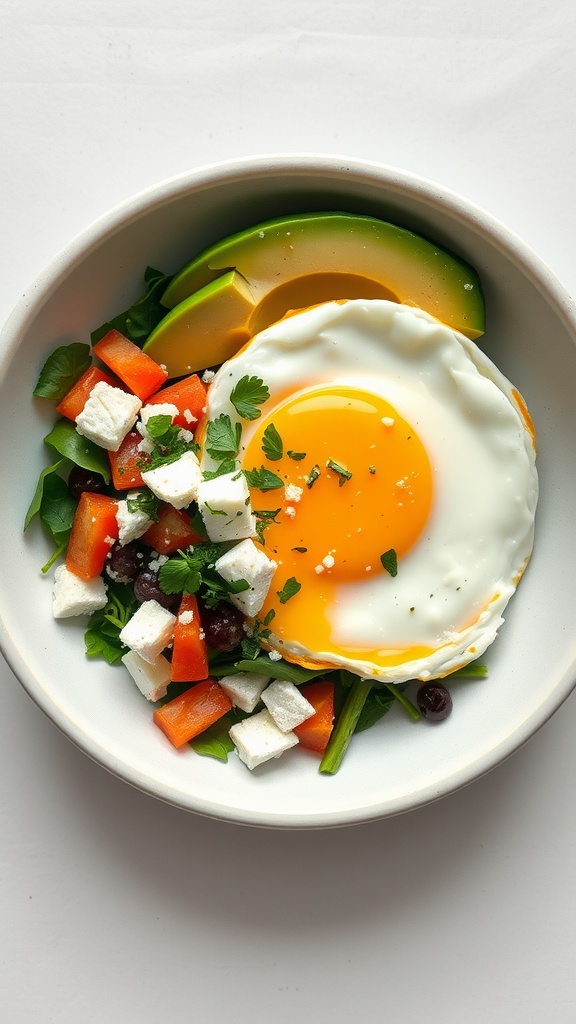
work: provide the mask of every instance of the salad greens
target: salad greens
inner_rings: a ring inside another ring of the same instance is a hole
[[[311,669],[285,660],[274,652],[265,653],[275,613],[272,608],[261,621],[258,617],[245,626],[246,634],[232,651],[209,651],[209,674],[215,680],[244,671],[292,683],[298,687],[316,680],[331,680],[335,694],[335,724],[319,769],[322,774],[333,775],[341,764],[348,745],[355,734],[372,727],[396,705],[414,721],[421,719],[419,710],[406,694],[410,684],[393,685],[359,677],[341,669]],[[110,467],[106,451],[78,433],[73,422],[62,417],[44,438],[51,462],[41,472],[24,521],[25,531],[37,516],[55,548],[42,572],[46,572],[66,550],[78,502],[66,480],[73,467],[99,474],[113,496]],[[210,542],[198,510],[190,514],[192,528],[202,540],[159,559],[158,584],[164,595],[198,595],[206,608],[214,609],[250,587],[245,579],[228,582],[215,570],[215,563],[230,545]],[[132,585],[107,579],[107,604],[90,616],[85,633],[86,656],[117,665],[127,650],[119,635],[140,605]],[[265,493],[285,486],[283,480],[264,465],[248,470],[237,469],[243,426],[225,413],[207,423],[204,448],[217,466],[203,475],[205,479],[242,471],[249,485]],[[140,347],[167,312],[159,301],[171,278],[148,266],[144,276],[145,291],[134,304],[91,333],[92,345],[114,328]],[[33,395],[59,402],[92,363],[90,346],[78,343],[58,347],[45,361]],[[160,414],[149,418],[145,427],[154,447],[146,457],[147,470],[174,462],[186,452],[200,450],[188,432],[172,423],[172,417]],[[229,735],[229,728],[247,715],[235,707],[190,743],[197,752],[225,762],[234,745]],[[256,376],[245,376],[232,388],[231,401],[240,419],[256,421],[270,393],[265,383]],[[126,498],[129,512],[142,511],[153,523],[158,521],[161,503],[148,487],[140,487],[137,494]],[[269,462],[283,458],[284,444],[273,423],[262,434],[262,453]],[[264,546],[266,528],[277,521],[280,507],[254,511],[258,539]],[[298,593],[302,584],[291,576],[276,593],[282,605]],[[392,548],[380,555],[381,564],[392,577],[398,573],[397,554]],[[348,468],[331,458],[325,465],[337,475],[340,488],[352,477]],[[450,677],[485,677],[487,667],[475,662]],[[170,683],[161,704],[190,688],[191,683]],[[307,473],[306,486],[311,489],[322,472],[316,464]],[[298,462],[306,459],[306,452],[287,450],[287,457]]]

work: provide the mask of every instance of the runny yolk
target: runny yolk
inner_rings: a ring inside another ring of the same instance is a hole
[[[327,385],[302,391],[284,401],[259,423],[243,455],[244,470],[265,468],[279,479],[276,486],[266,491],[251,486],[251,502],[260,527],[264,552],[278,565],[260,620],[273,608],[272,631],[283,640],[297,642],[310,652],[368,658],[379,665],[395,663],[426,652],[379,651],[341,645],[330,624],[330,613],[338,601],[338,585],[364,580],[377,574],[387,574],[380,557],[393,550],[401,573],[401,561],[419,539],[430,514],[433,494],[432,472],[426,451],[412,426],[386,400],[362,389],[344,385]],[[282,601],[284,584],[293,578],[301,587],[289,600]]]

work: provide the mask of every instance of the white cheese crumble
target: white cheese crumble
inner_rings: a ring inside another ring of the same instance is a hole
[[[303,492],[303,488],[291,483],[290,483],[285,486],[285,492],[286,500],[290,502],[298,503],[302,496]]]

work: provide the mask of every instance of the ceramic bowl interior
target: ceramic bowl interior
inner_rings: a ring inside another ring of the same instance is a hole
[[[329,156],[288,156],[258,158],[204,168],[161,184],[117,207],[71,243],[33,284],[3,330],[0,354],[0,437],[3,478],[4,569],[0,591],[1,642],[5,657],[32,698],[66,735],[96,761],[132,785],[180,807],[222,819],[272,827],[327,827],[369,820],[414,808],[462,787],[499,763],[531,736],[571,692],[576,676],[576,579],[574,438],[576,422],[573,382],[576,378],[576,316],[570,299],[537,257],[485,212],[440,187],[394,169]],[[91,330],[128,305],[142,292],[142,274],[147,264],[170,273],[210,242],[261,220],[286,213],[329,209],[372,214],[425,234],[473,263],[482,278],[487,306],[487,331],[481,345],[525,396],[537,429],[541,491],[534,556],[487,658],[488,679],[459,682],[454,688],[454,713],[443,725],[414,724],[400,711],[393,711],[373,729],[355,738],[341,771],[334,777],[319,776],[314,757],[297,750],[251,773],[233,756],[227,766],[186,749],[176,752],[151,723],[151,708],[121,669],[85,659],[80,621],[51,619],[51,578],[39,573],[48,553],[47,541],[35,523],[24,537],[21,527],[39,472],[47,462],[42,439],[53,421],[53,408],[31,396],[39,368],[54,346],[88,338]]]

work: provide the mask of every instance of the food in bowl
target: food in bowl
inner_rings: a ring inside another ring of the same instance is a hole
[[[62,419],[46,438],[61,456],[42,476],[26,521],[39,512],[67,561],[56,569],[54,616],[93,613],[86,634],[88,653],[123,662],[146,698],[159,704],[152,717],[176,747],[192,741],[197,749],[224,757],[233,745],[250,769],[299,743],[322,753],[321,771],[337,770],[351,731],[375,720],[398,698],[415,717],[419,713],[402,689],[409,680],[431,680],[465,668],[491,643],[531,552],[537,487],[533,429],[519,393],[473,343],[429,311],[403,304],[417,297],[437,314],[442,287],[448,295],[442,314],[477,337],[484,326],[479,280],[472,269],[423,239],[387,224],[374,235],[374,219],[328,214],[261,225],[200,255],[169,283],[149,272],[147,294],[138,307],[97,332],[93,352],[105,368],[100,369],[81,344],[55,353],[40,376],[37,394],[56,396]],[[339,246],[357,227],[369,266],[344,268]],[[373,269],[384,252],[389,261],[402,248],[412,253],[400,275]],[[69,459],[85,472],[100,474],[99,482],[61,478]],[[221,369],[189,374],[214,364],[214,352],[227,359]],[[310,260],[310,237],[321,238],[320,256]],[[264,265],[273,283],[255,288]],[[387,293],[365,296],[369,279]],[[173,305],[172,314],[158,308],[158,293]],[[269,260],[283,251],[274,282]],[[224,347],[209,344],[214,322]],[[143,331],[142,309],[157,322]]]

